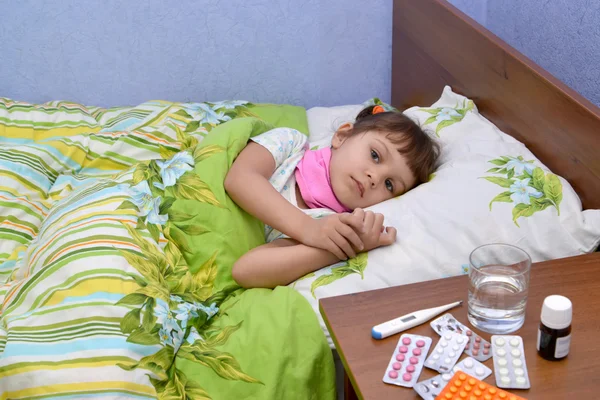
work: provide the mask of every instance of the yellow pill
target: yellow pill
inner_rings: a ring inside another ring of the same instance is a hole
[[[457,388],[452,386],[449,390],[450,390],[450,392],[454,393],[458,392],[458,389]]]
[[[492,387],[489,388],[489,393],[493,395],[494,394],[498,391],[494,388]]]
[[[474,385],[476,384],[476,380],[472,378],[470,379],[469,379],[468,383],[473,386]]]
[[[501,392],[501,393],[498,394],[499,398],[501,399],[505,399],[507,397],[506,393]]]
[[[481,383],[479,385],[479,389],[483,391],[484,390],[485,390],[487,386],[485,385],[487,384]]]
[[[461,398],[467,398],[467,393],[463,391],[461,391],[459,395],[460,395]]]
[[[467,385],[464,386],[463,389],[468,392],[471,391],[472,387],[471,386],[467,384]]]
[[[482,394],[482,392],[480,390],[476,389],[475,388],[474,395],[479,396],[483,395]]]
[[[446,399],[452,399],[453,397],[453,395],[449,393],[446,393],[445,395]]]
[[[454,383],[454,384],[456,387],[460,387],[462,384],[463,383],[459,380],[455,380]]]
[[[462,381],[463,381],[467,379],[467,376],[464,374],[460,374],[458,378]]]

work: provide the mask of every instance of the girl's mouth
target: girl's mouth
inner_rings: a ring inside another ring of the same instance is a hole
[[[353,177],[352,180],[356,183],[357,189],[359,193],[361,198],[363,197],[364,193],[364,188],[362,184],[355,179]]]

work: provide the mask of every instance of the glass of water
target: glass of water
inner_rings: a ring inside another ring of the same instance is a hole
[[[507,244],[489,244],[478,247],[471,253],[470,258],[468,305],[468,319],[472,325],[486,332],[494,334],[505,334],[513,332],[520,328],[524,322],[530,276],[531,258],[523,249]]]

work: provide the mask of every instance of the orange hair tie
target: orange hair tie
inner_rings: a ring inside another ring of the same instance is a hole
[[[385,112],[384,108],[382,106],[378,105],[373,108],[372,113],[373,115],[376,114]]]

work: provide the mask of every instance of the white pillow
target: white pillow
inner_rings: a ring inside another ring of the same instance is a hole
[[[440,142],[442,149],[440,164],[432,180],[399,197],[369,208],[386,216],[386,225],[397,227],[398,237],[395,245],[377,249],[348,262],[328,267],[295,282],[293,286],[310,301],[318,315],[318,298],[326,297],[457,275],[468,272],[468,256],[473,249],[483,244],[500,242],[516,245],[529,253],[534,262],[571,256],[594,251],[600,242],[600,210],[582,210],[581,202],[568,182],[552,173],[521,143],[497,129],[493,124],[479,114],[475,106],[469,108],[470,100],[454,93],[446,86],[440,100],[430,108],[411,107],[405,113],[417,121]]]
[[[330,144],[331,138],[339,126],[347,122],[353,123],[357,115],[364,107],[363,105],[345,105],[347,106],[327,107],[313,107],[307,111],[307,116],[309,132],[309,140],[312,148],[313,144],[322,147]]]

